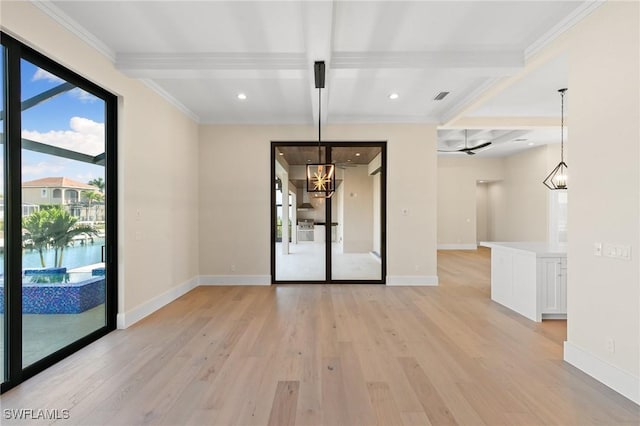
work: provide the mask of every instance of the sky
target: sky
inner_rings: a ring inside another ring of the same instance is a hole
[[[78,88],[75,88],[49,99],[22,112],[22,137],[39,142],[94,156],[104,152],[105,141],[104,136],[105,106],[104,101]],[[48,177],[65,177],[85,183],[92,179],[104,176],[104,167],[31,151],[22,150],[22,182]],[[21,101],[26,100],[47,90],[64,83],[62,79],[22,59],[21,64]],[[2,81],[2,67],[0,67],[0,81]]]

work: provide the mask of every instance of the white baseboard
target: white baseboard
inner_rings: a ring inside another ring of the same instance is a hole
[[[389,286],[438,286],[438,276],[387,276],[386,285]]]
[[[565,340],[564,345],[564,360],[627,398],[640,405],[640,377],[637,377],[597,357],[583,349]]]
[[[440,250],[477,250],[477,244],[437,244],[437,249]]]
[[[198,284],[205,286],[243,285],[271,285],[271,275],[230,275],[226,276],[220,275],[201,275],[198,279]]]
[[[170,303],[198,286],[198,278],[195,277],[141,304],[127,312],[117,314],[117,329],[125,329],[159,309]]]

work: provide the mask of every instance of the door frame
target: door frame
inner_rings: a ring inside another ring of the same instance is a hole
[[[386,224],[387,220],[387,141],[360,141],[356,142],[340,141],[329,141],[319,143],[325,149],[327,162],[331,163],[331,148],[348,147],[377,147],[381,148],[380,211],[380,246],[381,278],[377,280],[358,280],[332,279],[332,270],[331,226],[325,226],[325,280],[276,280],[276,221],[277,217],[275,184],[270,184],[270,235],[270,252],[271,280],[272,284],[290,284],[294,283],[313,284],[386,284],[387,266],[386,268],[387,252]],[[318,141],[272,141],[270,152],[270,182],[274,183],[276,179],[276,148],[283,146],[318,146]],[[332,216],[331,203],[325,203],[325,223],[332,223]]]

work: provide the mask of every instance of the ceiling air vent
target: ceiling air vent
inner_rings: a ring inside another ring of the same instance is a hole
[[[443,99],[451,92],[441,92],[435,96],[434,100],[438,101]]]

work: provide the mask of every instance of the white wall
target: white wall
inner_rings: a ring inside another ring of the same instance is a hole
[[[640,403],[640,169],[640,4],[636,2],[608,2],[575,27],[570,35],[568,108],[571,157],[569,167],[568,332],[565,359]],[[592,245],[596,242],[631,245],[631,261],[594,256]],[[612,338],[615,342],[615,352],[607,351],[607,342]]]
[[[542,181],[554,166],[548,166],[547,151],[554,148],[548,145],[530,149],[521,153],[505,158],[504,194],[506,198],[506,207],[508,214],[503,218],[507,220],[494,221],[494,231],[498,241],[546,241],[548,234],[548,189],[543,185]]]
[[[255,275],[268,279],[270,274],[269,259],[270,214],[269,203],[270,141],[314,141],[316,136],[313,126],[224,126],[209,125],[201,126],[200,137],[200,255],[201,275]],[[323,133],[324,140],[357,141],[388,141],[388,240],[387,238],[389,283],[419,283],[432,284],[437,281],[436,256],[436,126],[423,125],[345,125],[341,126],[327,126]],[[406,182],[422,182],[420,192]],[[229,191],[229,182],[233,182],[234,191]]]
[[[489,210],[488,201],[488,183],[478,183],[476,187],[476,238],[477,242],[488,241],[488,208]]]
[[[140,82],[121,74],[108,59],[49,18],[29,2],[2,2],[2,29],[39,51],[115,94],[119,96],[118,127],[119,274],[118,302],[119,324],[124,325],[153,310],[154,302],[177,290],[182,283],[194,283],[198,273],[198,136],[198,125]],[[141,240],[134,238],[140,232]],[[140,211],[140,217],[136,218],[136,211]]]
[[[360,166],[346,168],[344,171],[344,179],[343,183],[344,189],[344,230],[343,251],[346,253],[367,253],[373,250],[373,179],[368,173],[368,168],[365,164]]]
[[[438,248],[471,248],[483,235],[485,240],[498,241],[548,241],[548,218],[549,190],[541,183],[545,176],[556,166],[560,159],[560,145],[545,145],[506,157],[496,158],[452,157],[438,157]],[[480,180],[489,180],[483,188],[476,183]],[[487,228],[478,229],[478,221]],[[569,160],[567,149],[565,147],[565,159]],[[479,205],[483,208],[482,212],[477,211]]]
[[[487,183],[487,239],[490,241],[508,241],[509,215],[505,185],[504,181],[497,181]]]
[[[438,220],[437,226],[438,232],[438,248],[475,248],[477,240],[476,225],[476,186],[478,180],[498,180],[503,178],[503,160],[499,158],[477,158],[468,156],[460,157],[449,157],[439,156],[438,161],[438,204],[437,208]]]
[[[549,205],[549,191],[542,182],[547,175],[557,164],[560,160],[560,150],[559,145],[546,145],[538,147],[504,158],[504,180],[497,182],[490,182],[487,187],[488,204],[487,209],[488,219],[487,238],[492,241],[548,241]],[[565,159],[569,158],[565,148]]]

